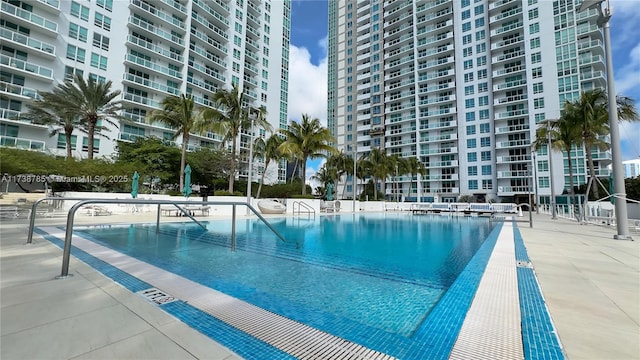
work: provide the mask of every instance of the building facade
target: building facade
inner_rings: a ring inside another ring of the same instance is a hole
[[[361,158],[374,148],[383,148],[388,155],[418,158],[427,168],[426,176],[391,176],[384,191],[390,198],[400,197],[410,201],[456,201],[460,195],[474,195],[478,201],[524,201],[535,188],[542,197],[551,193],[551,171],[556,193],[560,194],[569,184],[565,153],[552,151],[550,158],[546,147],[532,152],[536,129],[546,120],[559,118],[563,102],[578,99],[582,91],[606,87],[603,36],[596,22],[598,15],[596,10],[577,13],[578,0],[513,0],[485,1],[481,0],[383,1],[364,0],[360,1],[329,2],[329,34],[328,125],[337,140],[337,147]],[[576,149],[572,156],[575,185],[586,183],[587,173],[584,150]],[[610,161],[610,153],[593,150],[597,171],[604,176]],[[346,194],[353,197],[353,186],[347,185]]]
[[[218,89],[231,89],[232,84],[239,86],[252,107],[266,107],[268,120],[275,130],[287,126],[288,70],[290,31],[290,1],[250,0],[68,0],[2,0],[0,16],[1,45],[0,120],[0,145],[48,152],[63,155],[65,146],[64,136],[50,137],[50,127],[15,120],[39,94],[78,74],[102,81],[109,80],[113,82],[112,90],[119,90],[126,109],[122,115],[133,121],[108,128],[104,137],[97,137],[94,142],[95,156],[111,155],[116,151],[117,141],[133,141],[139,137],[154,136],[168,141],[174,137],[174,131],[159,123],[151,124],[144,120],[151,110],[160,108],[161,101],[167,96],[189,94],[202,106],[212,106],[212,96]],[[212,133],[192,135],[187,146],[189,150],[220,144],[220,137]],[[73,138],[73,153],[77,158],[87,157],[87,137],[78,131]],[[247,152],[250,137],[247,131],[237,139],[242,154]],[[284,179],[285,168],[269,170],[271,180]],[[264,163],[258,162],[253,174],[264,171]],[[240,171],[240,177],[248,176],[248,168],[246,164]],[[254,136],[265,136],[264,130],[255,129]]]
[[[635,178],[640,176],[640,160],[636,159],[632,160],[628,160],[622,162],[624,170],[624,174],[625,178]]]

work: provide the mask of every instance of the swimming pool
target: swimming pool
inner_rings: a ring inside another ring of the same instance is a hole
[[[154,225],[105,226],[83,229],[75,232],[98,243],[286,317],[352,341],[360,341],[376,333],[391,338],[410,338],[420,327],[426,317],[486,239],[494,226],[485,219],[468,217],[412,216],[388,213],[382,214],[327,216],[311,220],[300,218],[269,219],[275,228],[284,235],[286,242],[282,242],[263,224],[254,220],[238,221],[236,252],[230,251],[230,221],[207,222],[208,233],[193,223],[163,224],[157,237]]]

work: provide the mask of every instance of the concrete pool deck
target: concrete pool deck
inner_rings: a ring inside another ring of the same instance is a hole
[[[54,280],[61,267],[61,250],[38,235],[34,235],[34,244],[26,246],[27,220],[2,221],[0,228],[0,346],[2,359],[143,358],[179,358],[236,359],[241,357],[191,328],[72,257],[70,271],[75,276],[62,280]],[[536,215],[533,230],[525,222],[518,225],[564,349],[569,359],[640,359],[640,242],[613,240],[614,230],[591,225],[581,225],[565,220],[551,220],[548,215]],[[155,216],[147,214],[95,217],[79,216],[75,224],[154,222]],[[63,224],[64,218],[54,219],[38,219],[36,226]]]

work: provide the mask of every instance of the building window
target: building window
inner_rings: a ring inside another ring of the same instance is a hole
[[[542,76],[542,68],[536,68],[532,69],[532,78],[541,78]]]
[[[471,152],[467,153],[467,161],[470,162],[476,162],[477,160],[477,153],[475,152]]]
[[[475,20],[475,26],[476,28],[483,27],[485,25],[485,21],[484,18],[479,18]]]
[[[534,107],[535,109],[539,109],[544,108],[544,98],[535,98],[534,101]]]
[[[69,66],[66,66],[65,69],[65,73],[64,77],[65,81],[69,80],[73,80],[73,78],[77,75],[81,77],[83,76],[83,71]]]
[[[484,55],[479,57],[476,60],[476,64],[477,66],[481,66],[486,65],[487,61],[486,55],[485,57]]]
[[[543,83],[534,83],[533,86],[533,90],[534,94],[542,93],[543,91]]]
[[[463,39],[463,44],[465,44],[465,45],[469,43],[471,43],[472,39],[472,36],[470,35],[464,35],[462,39]]]
[[[464,22],[462,26],[462,30],[463,32],[470,31],[471,29],[471,22]],[[469,34],[469,39],[470,41],[471,37]]]
[[[471,139],[467,139],[467,146],[466,144],[467,149],[477,148],[477,144],[476,139],[473,139],[473,138]]]
[[[111,25],[111,18],[107,17],[97,12],[96,11],[94,21],[94,25],[104,29],[105,30],[110,31]]]
[[[465,86],[465,95],[473,95],[474,93],[474,86],[472,85],[468,85],[470,86]]]
[[[475,99],[471,98],[472,99],[466,99],[465,102],[465,108],[467,108],[467,109],[475,107]]]
[[[539,23],[529,24],[529,30],[530,34],[535,34],[539,32]]]
[[[482,180],[482,186],[483,190],[491,190],[493,188],[492,184],[492,180],[488,179],[489,180]]]
[[[92,52],[91,57],[91,61],[90,65],[93,67],[98,68],[102,70],[106,70],[107,68],[107,60],[108,58]]]
[[[70,38],[78,40],[82,42],[86,42],[88,38],[88,29],[73,23],[70,23],[68,36]]]
[[[481,30],[476,32],[476,41],[478,41],[482,40],[486,38],[486,34],[485,30]]]
[[[484,123],[479,125],[480,131],[480,133],[489,133],[490,131],[490,124],[488,123]]]
[[[481,106],[487,106],[489,103],[488,96],[482,96],[478,98],[478,105]]]
[[[478,180],[468,180],[468,184],[469,190],[477,190],[478,188]]]
[[[532,64],[540,63],[541,61],[541,54],[542,53],[539,52],[531,54],[531,60]]]
[[[550,177],[542,176],[538,178],[539,188],[548,188],[550,187],[549,178]]]
[[[477,53],[481,53],[486,52],[486,44],[483,43],[481,44],[476,45],[476,51]]]
[[[468,168],[467,172],[468,176],[477,176],[478,174],[477,166],[468,166]]]
[[[89,8],[81,5],[74,1],[71,4],[71,9],[70,14],[75,17],[85,21],[89,21]]]
[[[478,80],[482,79],[486,79],[487,77],[487,71],[486,69],[482,69],[477,71],[477,76]]]
[[[102,8],[110,12],[112,11],[113,4],[113,0],[97,0],[97,5]]]
[[[492,166],[490,165],[482,165],[481,167],[482,175],[492,175]]]
[[[541,38],[537,37],[530,40],[530,45],[531,49],[535,49],[540,47],[540,39]]]
[[[465,20],[470,18],[471,17],[471,13],[470,10],[466,10],[462,12],[462,20]]]
[[[476,86],[478,86],[478,93],[487,92],[488,90],[488,83],[486,82],[482,82],[484,83],[480,83]]]
[[[475,121],[475,112],[467,112],[466,115],[466,121],[468,122]]]
[[[481,154],[481,161],[491,161],[492,155],[491,156],[491,151],[482,151]]]
[[[489,111],[488,109],[484,109],[479,111],[479,119],[481,120],[485,120],[489,119]]]
[[[474,125],[470,125],[466,126],[466,133],[467,135],[471,135],[476,134],[476,126]]]
[[[465,73],[464,75],[464,79],[465,83],[472,82],[474,79],[474,74],[472,73]]]
[[[94,32],[93,41],[93,46],[100,48],[107,51],[109,50],[109,38],[103,35]]]
[[[484,5],[479,5],[474,8],[474,15],[479,15],[483,13],[484,11]]]
[[[66,149],[66,134],[62,133],[58,133],[57,144],[57,148],[60,149]],[[77,139],[77,135],[71,135],[71,140],[70,144],[71,146],[71,150],[76,150]]]
[[[530,10],[529,9],[528,14],[529,20],[537,19],[539,15],[538,8],[535,8]]]
[[[67,51],[66,55],[67,59],[73,60],[78,62],[80,63],[84,63],[85,59],[86,51],[83,49],[72,45],[68,45],[67,47]]]
[[[473,67],[473,60],[465,60],[463,64],[465,70],[469,69]]]
[[[490,137],[482,137],[480,140],[481,147],[487,147],[491,146],[491,141]]]
[[[90,79],[92,79],[98,83],[106,83],[106,78],[103,76],[98,75],[96,74],[90,73],[89,76]]]
[[[100,139],[94,139],[93,144],[93,151],[94,153],[98,153],[99,151],[100,143]],[[88,151],[88,137],[84,137],[83,140],[82,150],[84,151]]]
[[[463,55],[464,57],[468,57],[473,55],[473,49],[472,47],[468,47],[463,49]]]

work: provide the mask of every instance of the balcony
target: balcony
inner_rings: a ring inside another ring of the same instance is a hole
[[[531,172],[528,170],[519,170],[517,171],[498,171],[497,173],[497,177],[500,178],[526,178],[531,176]]]
[[[218,80],[224,82],[226,81],[225,76],[211,68],[209,68],[201,64],[195,62],[189,61],[189,66],[194,69],[199,71],[200,72]]]
[[[425,124],[420,123],[420,130],[435,129],[442,129],[446,128],[457,127],[457,122],[455,121],[432,121]]]
[[[38,93],[38,90],[4,82],[0,82],[0,92],[6,95],[11,96],[25,100],[33,100],[41,98]]]
[[[128,42],[151,51],[153,53],[161,55],[165,57],[177,61],[175,62],[183,63],[183,56],[174,52],[172,52],[154,44],[142,39],[129,35]]]
[[[217,86],[212,84],[206,83],[197,79],[195,79],[192,77],[187,77],[187,83],[197,86],[203,89],[214,93],[218,90]]]
[[[176,18],[171,15],[159,10],[152,6],[139,0],[130,0],[130,3],[136,7],[143,10],[147,13],[152,15],[166,23],[170,24],[181,30],[185,31],[185,23],[181,20]]]
[[[522,29],[523,27],[523,23],[521,22],[516,22],[518,23],[513,23],[506,26],[501,27],[491,31],[491,37],[496,36],[501,34],[505,34],[515,30]]]
[[[498,21],[504,21],[511,17],[521,14],[522,14],[522,9],[521,7],[517,7],[512,9],[508,11],[502,12],[490,18],[490,23],[494,23]]]
[[[157,102],[146,97],[129,93],[122,93],[121,97],[123,101],[124,100],[129,101],[137,104],[144,105],[151,108],[156,109],[157,109],[161,108],[161,104]]]
[[[31,25],[34,25],[45,31],[45,32],[54,37],[58,36],[58,27],[57,23],[53,22],[31,12],[22,9],[8,3],[9,2],[1,1],[0,9],[4,14],[12,16],[24,21],[25,21]]]
[[[514,66],[497,70],[493,71],[492,76],[493,74],[493,78],[504,76],[511,74],[517,74],[517,73],[525,71],[526,69],[525,65],[521,65],[517,66]]]
[[[203,41],[219,51],[224,55],[226,55],[228,50],[220,42],[216,40],[211,38],[205,34],[193,28],[191,30],[191,34],[192,34],[197,38]]]
[[[517,193],[528,193],[532,192],[532,190],[530,186],[498,186],[498,195],[506,196],[513,195]],[[526,176],[530,178],[530,175]]]
[[[222,67],[222,69],[226,69],[226,62],[225,62],[218,56],[214,54],[210,53],[202,48],[193,44],[190,44],[190,50],[213,63],[218,65]]]
[[[58,15],[60,11],[60,2],[57,0],[38,0],[40,3],[46,5],[42,7],[44,10],[56,15]]]
[[[160,1],[173,8],[186,15],[187,13],[187,8],[181,4],[174,0],[160,0]]]
[[[493,90],[496,91],[504,90],[519,87],[526,86],[527,83],[525,78],[520,80],[517,80],[509,82],[506,82],[499,84],[493,86]]]
[[[4,55],[0,55],[0,64],[14,69],[20,71],[26,75],[40,79],[53,80],[52,69],[41,66],[21,60],[11,57]]]
[[[502,105],[511,103],[522,102],[527,100],[527,95],[523,94],[524,95],[521,95],[505,97],[494,98],[494,105]]]
[[[41,151],[45,151],[45,143],[41,141],[34,140],[0,135],[0,146],[5,147],[9,147],[24,150]]]
[[[495,133],[498,134],[504,134],[518,132],[528,131],[530,128],[529,124],[520,124],[522,125],[517,125],[498,127],[495,128]]]
[[[184,46],[184,40],[170,33],[160,29],[154,25],[151,24],[139,18],[131,16],[128,22],[147,31],[152,34],[181,46]]]
[[[496,149],[520,148],[525,147],[530,148],[532,142],[528,139],[522,139],[520,140],[516,140],[497,142],[496,145]]]
[[[142,77],[131,74],[125,73],[122,78],[127,81],[142,85],[146,87],[151,89],[161,91],[173,95],[180,95],[180,91],[175,88],[166,86]]]
[[[445,148],[425,149],[421,149],[420,154],[421,155],[439,155],[446,154],[457,153],[458,151],[457,147],[443,147]]]
[[[492,60],[493,64],[495,64],[499,62],[509,60],[520,57],[524,57],[525,55],[525,51],[523,50],[519,50],[521,51],[515,51],[507,52],[501,55],[493,57]]]
[[[205,1],[201,0],[193,0],[193,4],[197,5],[202,9],[207,12],[222,25],[226,28],[228,28],[229,24],[229,23],[228,19],[206,4]]]
[[[135,64],[139,65],[153,71],[159,72],[163,74],[168,75],[181,80],[182,78],[182,74],[175,70],[160,65],[147,60],[141,57],[135,56],[137,55],[127,54],[125,57],[125,61]]]
[[[5,28],[0,28],[0,37],[11,42],[19,45],[19,48],[23,46],[28,50],[36,50],[54,59],[55,57],[55,46],[35,39],[16,32],[11,31]]]
[[[515,117],[528,115],[528,109],[525,108],[525,109],[496,113],[496,119],[503,119]]]
[[[196,20],[198,22],[205,27],[213,31],[213,33],[220,37],[220,40],[224,41],[228,40],[228,34],[223,30],[218,27],[214,24],[210,22],[204,17],[198,14],[192,14],[192,19]]]
[[[515,155],[513,156],[498,156],[496,159],[497,163],[530,163],[532,158],[531,155]]]

